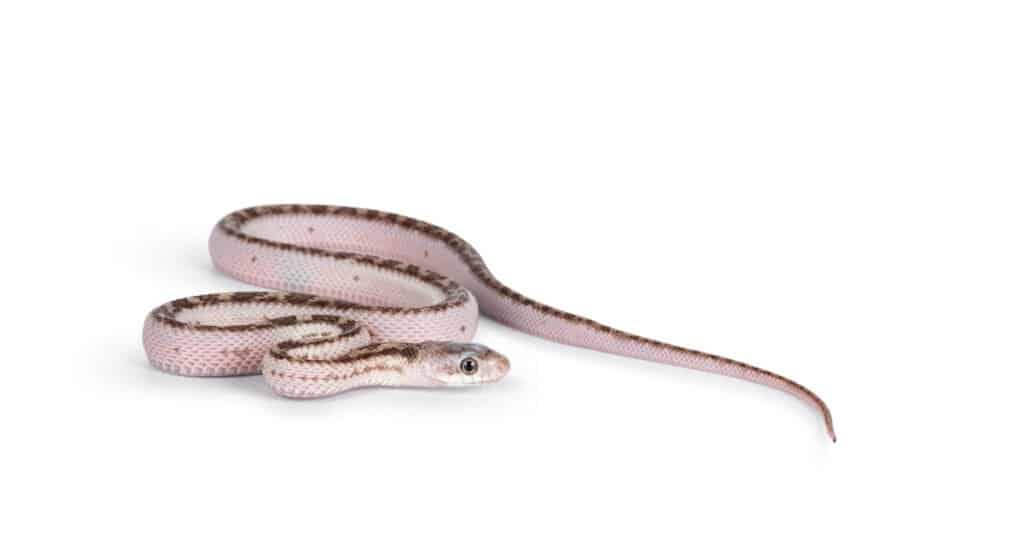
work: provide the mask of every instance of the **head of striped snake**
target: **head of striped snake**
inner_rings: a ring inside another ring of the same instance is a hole
[[[464,386],[496,382],[504,377],[510,369],[509,359],[481,344],[446,342],[426,342],[419,345],[417,357],[412,367],[424,386]]]

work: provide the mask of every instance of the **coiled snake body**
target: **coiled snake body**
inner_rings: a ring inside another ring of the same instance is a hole
[[[289,397],[320,397],[363,386],[433,386],[477,384],[498,381],[510,367],[507,358],[481,345],[470,343],[477,326],[478,309],[490,318],[524,332],[566,344],[730,376],[776,388],[802,399],[821,412],[829,437],[835,440],[830,412],[820,397],[792,380],[742,362],[641,337],[554,308],[525,297],[496,280],[474,248],[453,233],[423,221],[375,210],[317,205],[272,205],[244,209],[227,215],[213,229],[208,246],[216,266],[226,274],[246,282],[282,292],[238,292],[203,295],[175,300],[154,309],[146,318],[142,341],[153,366],[181,375],[216,376],[262,373],[273,391]]]

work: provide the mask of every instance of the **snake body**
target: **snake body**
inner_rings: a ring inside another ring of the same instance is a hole
[[[217,268],[234,278],[279,292],[240,292],[211,294],[179,299],[157,307],[146,318],[142,340],[151,363],[162,370],[184,375],[215,376],[262,373],[273,391],[288,397],[320,397],[362,386],[439,386],[487,383],[501,379],[510,368],[507,358],[484,346],[472,343],[479,312],[512,328],[553,341],[608,353],[712,372],[761,384],[792,394],[820,412],[830,439],[835,440],[831,412],[815,393],[786,377],[742,362],[628,333],[530,299],[498,281],[473,247],[453,233],[421,220],[375,210],[335,206],[290,204],[253,207],[231,213],[219,221],[210,235],[209,250]]]

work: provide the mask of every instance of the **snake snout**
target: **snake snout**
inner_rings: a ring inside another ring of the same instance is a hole
[[[467,377],[469,383],[492,383],[501,380],[510,371],[510,360],[503,355],[485,346],[477,344],[473,344],[469,346],[469,351],[464,351],[461,355],[464,359],[469,358],[475,360],[478,369]]]
[[[478,363],[479,370],[475,373],[471,380],[472,383],[492,383],[501,380],[510,371],[510,363],[509,359],[497,352],[485,347],[480,346],[479,352],[474,356]]]
[[[495,352],[491,351],[491,356],[488,358],[492,359],[492,364],[494,371],[494,376],[492,380],[495,381],[502,379],[510,371],[510,363],[509,359],[502,355]]]

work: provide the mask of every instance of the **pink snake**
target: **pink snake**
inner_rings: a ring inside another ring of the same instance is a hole
[[[515,292],[495,279],[473,247],[451,232],[419,220],[375,210],[317,205],[273,205],[244,209],[227,215],[213,228],[208,245],[215,265],[223,272],[242,281],[283,292],[241,292],[204,295],[175,300],[154,309],[146,318],[142,339],[150,362],[161,370],[189,376],[218,376],[263,373],[271,390],[288,397],[320,397],[363,386],[442,386],[486,383],[500,380],[509,369],[508,359],[483,346],[470,343],[477,326],[478,312],[512,328],[560,343],[729,376],[775,388],[805,401],[821,413],[829,438],[836,439],[828,406],[810,390],[780,375],[738,361],[641,337],[547,306]]]

